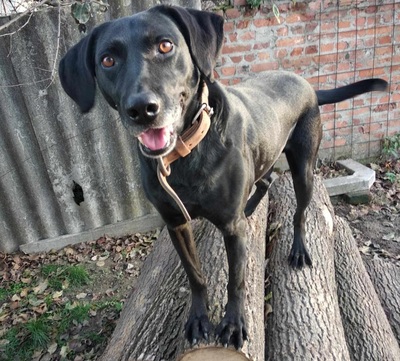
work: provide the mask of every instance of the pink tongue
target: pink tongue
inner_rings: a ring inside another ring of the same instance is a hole
[[[171,132],[171,127],[163,127],[165,128],[155,129],[150,129],[140,135],[141,142],[149,149],[154,151],[162,149],[166,147],[169,141]]]

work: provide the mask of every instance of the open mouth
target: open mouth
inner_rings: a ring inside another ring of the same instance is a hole
[[[150,157],[154,157],[163,156],[169,153],[174,149],[176,142],[176,134],[172,124],[161,128],[151,128],[140,134],[138,138],[140,145],[141,150],[144,155]]]

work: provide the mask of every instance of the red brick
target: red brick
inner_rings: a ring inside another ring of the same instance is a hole
[[[250,70],[253,72],[260,72],[272,70],[277,70],[279,67],[278,63],[260,63],[252,65]]]
[[[334,141],[334,146],[337,147],[343,146],[347,143],[345,138],[335,138]]]
[[[311,33],[315,31],[318,27],[319,23],[317,22],[308,22],[307,24],[306,22],[305,31],[307,33]]]
[[[340,72],[348,72],[352,70],[352,63],[348,62],[339,62],[337,65],[337,71]],[[345,79],[348,79],[349,75],[348,76],[347,74]],[[343,80],[343,77],[342,78]]]
[[[339,25],[339,29],[346,29],[351,27],[352,25],[350,21],[340,21],[338,25]]]
[[[276,42],[276,46],[279,47],[291,47],[295,45],[302,44],[303,44],[305,39],[301,36],[302,37],[289,37],[278,39]]]
[[[241,78],[236,78],[232,79],[232,80],[230,84],[233,85],[238,84],[243,81],[242,80]]]
[[[329,43],[327,44],[321,44],[320,47],[320,53],[325,53],[332,52],[336,49],[335,44],[336,43]]]
[[[225,11],[225,16],[226,14],[227,19],[236,19],[241,17],[241,13],[239,9],[234,8],[230,8]]]
[[[240,45],[224,45],[224,46],[222,50],[222,54],[241,53],[246,52],[251,50],[251,45],[249,44],[244,44]]]
[[[314,45],[306,47],[305,52],[307,54],[314,54],[318,53],[318,47]]]
[[[253,62],[254,61],[256,57],[255,58],[255,54],[249,54],[244,56],[245,61],[249,62]]]
[[[328,21],[326,22],[322,22],[321,25],[321,32],[324,33],[334,31],[336,30],[336,22]]]
[[[340,52],[341,51],[345,50],[349,48],[349,43],[346,41],[341,41],[337,44],[337,48]]]
[[[287,49],[283,48],[284,49],[277,49],[275,52],[275,58],[281,59],[287,56],[288,52]]]
[[[270,43],[257,43],[253,45],[253,50],[259,50],[266,49],[270,47]]]
[[[268,27],[279,24],[278,23],[274,16],[273,18],[266,18],[254,19],[253,23],[255,27],[259,28],[262,27]]]
[[[353,106],[355,107],[359,107],[364,106],[364,99],[362,98],[355,98],[354,101]]]
[[[346,100],[346,101],[341,102],[336,105],[338,111],[342,110],[346,110],[351,108],[351,102],[350,100]]]
[[[365,11],[368,14],[375,14],[377,12],[378,8],[377,6],[370,6],[366,8]]]
[[[249,32],[245,32],[239,35],[239,40],[242,41],[246,41],[253,40],[255,39],[255,35],[256,35],[254,31],[247,31]]]
[[[337,54],[327,54],[323,55],[320,55],[318,61],[322,64],[337,63]]]
[[[297,47],[295,48],[291,51],[290,56],[299,56],[303,54],[304,49],[300,47]]]
[[[237,40],[237,34],[236,32],[234,33],[228,34],[228,38],[230,43],[234,43],[237,42],[238,38]]]
[[[233,63],[239,63],[243,60],[243,56],[239,55],[241,56],[231,56],[230,58]]]
[[[367,23],[367,19],[364,17],[358,17],[356,20],[355,24],[357,28],[360,27],[364,27]]]
[[[291,26],[291,28],[290,26],[291,34],[296,35],[303,34],[305,33],[304,26],[302,25],[294,25],[296,26]]]
[[[251,20],[241,20],[237,22],[236,27],[238,29],[245,29],[249,27],[250,21]]]
[[[292,13],[286,17],[286,23],[306,23],[311,21],[315,19],[315,15],[311,14],[313,13],[301,12],[303,13],[300,12],[296,13]]]
[[[276,30],[277,35],[283,37],[283,36],[287,36],[288,34],[288,28],[286,27],[282,27]]]
[[[378,38],[378,42],[380,45],[385,44],[390,44],[392,43],[392,39],[391,35],[385,35],[387,36],[383,36]]]
[[[227,20],[224,24],[224,32],[227,33],[231,32],[233,31],[235,27],[234,22],[228,21]]]
[[[359,78],[369,78],[374,76],[374,70],[372,69],[366,69],[358,71],[358,74]]]
[[[261,52],[257,54],[258,59],[262,61],[269,60],[270,58],[270,54],[266,52]]]
[[[221,72],[223,76],[231,76],[235,75],[236,71],[236,68],[232,66],[233,67],[225,67],[221,68]]]

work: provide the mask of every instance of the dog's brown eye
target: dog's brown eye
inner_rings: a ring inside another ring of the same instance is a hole
[[[165,40],[166,41],[162,41],[159,45],[159,49],[160,53],[165,54],[171,52],[173,48],[173,43],[169,41]]]
[[[115,62],[114,58],[113,58],[109,56],[105,56],[102,60],[102,62],[101,62],[104,67],[108,68],[114,66]]]

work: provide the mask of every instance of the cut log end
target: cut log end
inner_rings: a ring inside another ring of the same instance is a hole
[[[189,350],[179,357],[178,356],[178,361],[252,361],[244,353],[230,348],[226,348],[219,346],[201,346],[201,347]]]

